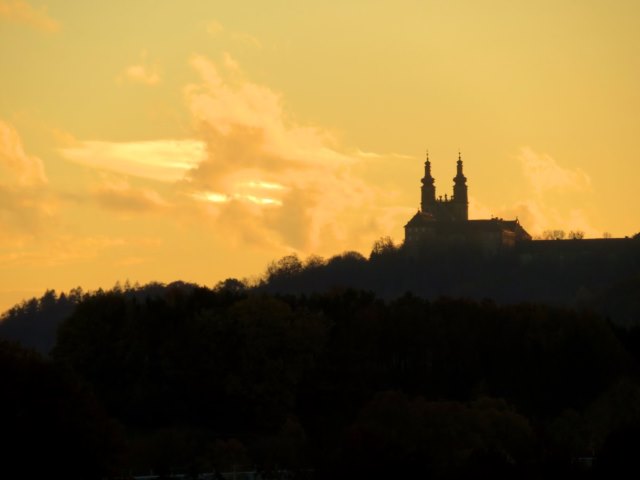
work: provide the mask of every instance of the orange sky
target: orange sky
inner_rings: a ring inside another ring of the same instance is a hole
[[[170,282],[178,279],[212,285],[223,278],[259,275],[269,261],[290,253],[332,255],[349,249],[367,253],[373,241],[384,234],[402,240],[402,227],[418,207],[424,150],[429,149],[439,194],[450,194],[458,149],[462,149],[473,217],[517,217],[533,235],[554,228],[585,230],[588,236],[631,235],[640,230],[634,181],[639,176],[640,98],[640,4],[635,1],[412,1],[236,2],[139,0],[95,2],[0,0],[0,309],[48,289],[111,287],[117,280]]]

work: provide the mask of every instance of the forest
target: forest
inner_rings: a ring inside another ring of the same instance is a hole
[[[57,293],[51,290],[6,312],[0,325],[0,373],[4,386],[0,401],[0,415],[7,446],[3,452],[3,471],[16,471],[28,479],[63,471],[67,478],[126,478],[131,475],[211,472],[256,471],[268,478],[339,478],[532,478],[609,478],[626,468],[635,468],[640,450],[640,320],[637,251],[585,265],[570,257],[533,266],[508,258],[448,257],[447,263],[438,256],[408,261],[401,250],[384,240],[376,243],[369,259],[350,252],[327,260],[313,257],[303,262],[291,255],[271,264],[262,278],[252,283],[231,278],[210,288],[184,283],[119,286],[107,291]],[[516,298],[529,285],[531,298]],[[371,286],[396,284],[393,292]],[[485,292],[505,293],[493,300]]]

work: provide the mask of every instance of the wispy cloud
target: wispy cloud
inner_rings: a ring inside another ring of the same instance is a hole
[[[21,267],[53,267],[91,261],[99,257],[109,250],[117,250],[126,251],[133,247],[140,247],[148,250],[159,247],[162,243],[155,238],[143,237],[130,237],[95,235],[84,236],[64,234],[60,234],[47,238],[46,242],[36,242],[20,249],[8,252],[0,251],[0,268],[20,266]]]
[[[159,83],[161,79],[158,66],[150,64],[147,59],[147,51],[142,51],[139,62],[128,66],[116,77],[116,81],[121,84],[126,83],[143,84],[141,85],[153,86]]]
[[[591,184],[591,179],[581,168],[570,169],[559,165],[555,159],[549,155],[537,153],[529,147],[523,147],[519,153],[518,158],[522,166],[524,174],[529,183],[536,193],[540,193],[551,190],[585,190],[589,188]]]
[[[138,64],[128,66],[118,79],[125,79],[131,83],[137,83],[152,86],[158,84],[160,81],[160,76],[154,67]]]
[[[262,43],[254,36],[247,33],[239,32],[237,33],[233,33],[231,36],[232,39],[242,44],[258,49],[262,49]]]
[[[165,182],[175,182],[183,178],[188,171],[202,162],[206,157],[205,142],[190,139],[176,140],[161,140],[134,142],[82,141],[77,141],[73,146],[61,148],[60,152],[64,158],[98,170],[110,171],[133,176]]]
[[[491,208],[478,202],[476,198],[470,198],[470,217],[475,218],[489,218],[490,215],[502,218],[511,219],[517,218],[530,234],[537,236],[541,235],[545,230],[565,230],[566,232],[579,230],[583,232],[589,237],[598,237],[602,235],[603,231],[597,228],[589,217],[585,209],[579,208],[562,208],[546,202],[540,198],[529,198],[507,205],[502,205],[495,208]]]
[[[30,4],[23,0],[0,0],[0,19],[29,26],[38,30],[50,33],[60,31],[60,26],[59,22],[50,17],[45,7],[39,8],[35,8]]]
[[[10,240],[27,235],[31,235],[39,233],[51,223],[59,207],[59,202],[46,190],[39,188],[21,188],[0,183],[0,229],[1,233],[0,240]]]
[[[8,174],[12,179],[11,185],[26,186],[36,186],[46,184],[47,180],[42,160],[36,156],[27,154],[25,150],[20,136],[15,128],[7,123],[0,120],[0,169],[4,170],[6,179]]]
[[[18,237],[22,235],[39,231],[53,216],[57,208],[57,202],[50,194],[46,188],[48,182],[43,162],[39,157],[26,153],[20,135],[14,127],[0,119],[0,225],[1,237],[5,240]]]
[[[138,188],[134,187],[124,179],[118,178],[107,178],[90,190],[91,197],[102,207],[118,211],[127,212],[151,212],[164,210],[171,205],[156,191],[146,188]]]
[[[394,152],[386,154],[364,151],[359,149],[355,151],[357,156],[366,159],[382,159],[386,160],[390,158],[413,160],[417,157],[409,155],[396,153]]]
[[[257,38],[249,33],[237,31],[231,31],[223,26],[218,20],[209,20],[204,26],[206,33],[212,37],[225,37],[239,44],[256,49],[262,49],[263,46],[261,41]]]
[[[579,168],[572,169],[564,167],[551,155],[538,153],[530,147],[522,147],[516,157],[520,164],[527,189],[523,191],[522,198],[511,204],[504,204],[490,208],[482,203],[475,197],[470,197],[470,217],[475,218],[488,218],[492,216],[511,219],[516,217],[532,235],[540,235],[543,231],[552,229],[581,230],[588,236],[599,236],[602,232],[595,227],[584,209],[579,207],[566,208],[566,202],[560,201],[561,197],[590,191],[591,180],[588,174]],[[552,200],[548,194],[554,193]]]
[[[205,24],[205,29],[208,34],[212,36],[215,36],[221,34],[224,30],[224,28],[221,23],[215,20],[211,20]]]

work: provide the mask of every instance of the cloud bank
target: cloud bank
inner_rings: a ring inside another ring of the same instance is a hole
[[[299,125],[286,113],[281,96],[270,89],[247,80],[233,59],[226,55],[221,67],[203,56],[192,56],[191,64],[202,80],[185,88],[185,98],[193,118],[196,135],[206,143],[206,158],[194,169],[188,172],[185,184],[191,191],[191,196],[206,205],[208,215],[236,241],[258,242],[281,248],[290,248],[306,252],[317,252],[348,248],[368,248],[375,237],[390,226],[381,227],[380,222],[389,222],[389,216],[381,205],[382,193],[355,175],[353,167],[363,160],[357,156],[344,153],[332,135],[323,128]]]

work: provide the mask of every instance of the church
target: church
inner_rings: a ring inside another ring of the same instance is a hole
[[[424,176],[421,181],[421,208],[409,221],[405,226],[405,247],[418,249],[438,244],[478,247],[487,252],[495,252],[505,248],[511,248],[524,241],[530,241],[531,237],[517,220],[506,220],[499,218],[468,220],[468,193],[467,180],[463,172],[463,164],[460,153],[458,155],[456,175],[453,179],[453,196],[436,197],[435,181],[431,173],[431,163],[427,152]]]

